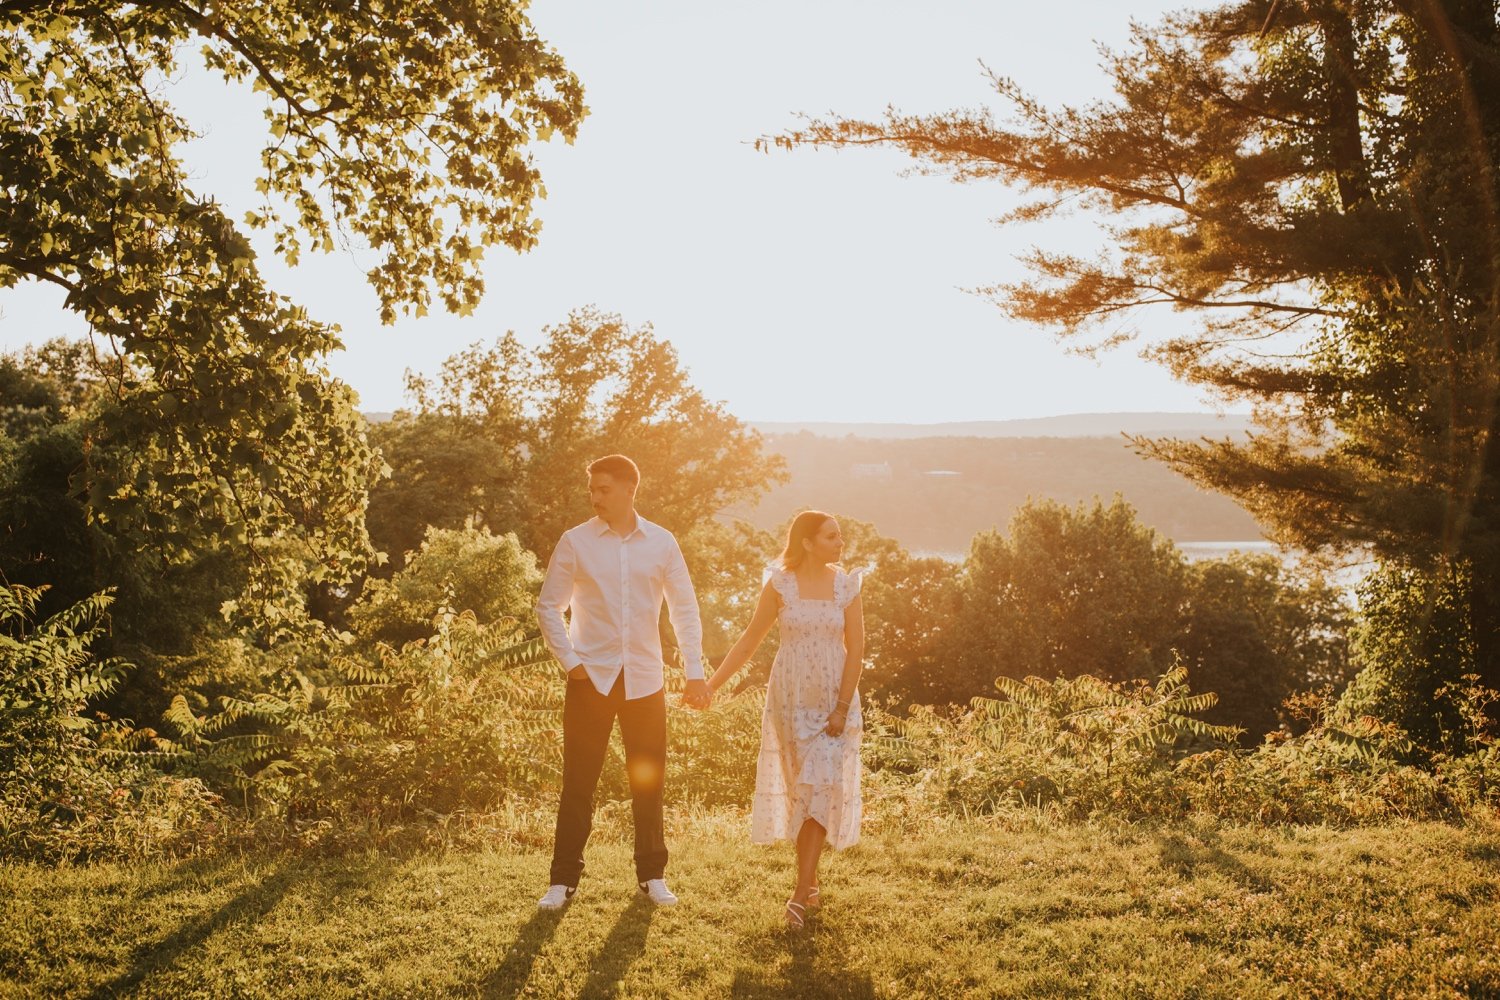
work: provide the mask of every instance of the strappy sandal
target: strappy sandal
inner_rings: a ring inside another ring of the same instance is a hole
[[[788,930],[799,931],[805,927],[806,907],[790,899],[785,904],[784,915]]]
[[[805,906],[809,910],[817,910],[821,908],[820,888],[814,885],[809,891]]]

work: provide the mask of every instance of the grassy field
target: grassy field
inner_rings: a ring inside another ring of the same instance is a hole
[[[683,903],[660,911],[634,897],[629,845],[615,832],[592,844],[581,894],[562,915],[541,915],[533,905],[546,880],[547,854],[538,847],[327,857],[292,854],[193,860],[152,866],[103,864],[57,869],[18,865],[0,866],[0,996],[509,997],[597,996],[746,997],[1500,997],[1500,827],[1423,824],[1357,829],[1118,828],[1001,829],[989,824],[957,822],[916,833],[870,831],[863,843],[825,863],[826,908],[805,933],[791,937],[777,919],[788,889],[789,851],[749,846],[738,819],[677,819],[670,879]]]

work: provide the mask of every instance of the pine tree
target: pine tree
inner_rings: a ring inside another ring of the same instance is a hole
[[[1142,450],[1243,503],[1279,541],[1309,547],[1367,547],[1386,560],[1425,567],[1439,581],[1462,564],[1478,669],[1488,686],[1500,686],[1500,440],[1496,436],[1500,367],[1500,25],[1494,0],[1244,0],[1136,27],[1128,50],[1105,55],[1115,96],[1084,107],[1048,108],[1001,75],[992,80],[1014,115],[1002,124],[987,111],[813,120],[763,146],[893,146],[908,151],[922,169],[966,182],[999,181],[1041,195],[1008,218],[1039,221],[1081,204],[1106,219],[1107,243],[1096,258],[1036,249],[1028,257],[1029,279],[987,289],[1013,317],[1052,326],[1076,348],[1094,351],[1137,335],[1122,324],[1144,306],[1167,305],[1200,318],[1190,334],[1149,340],[1145,351],[1181,378],[1255,407],[1261,430],[1245,442],[1136,441]]]

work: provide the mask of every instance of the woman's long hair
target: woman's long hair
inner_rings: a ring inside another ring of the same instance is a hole
[[[779,561],[783,569],[794,570],[803,562],[806,552],[802,543],[814,538],[825,523],[832,519],[832,515],[816,510],[808,510],[800,513],[795,517],[789,529],[786,544]]]

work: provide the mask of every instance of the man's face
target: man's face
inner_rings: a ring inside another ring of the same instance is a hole
[[[591,504],[596,514],[605,520],[613,522],[627,517],[632,510],[635,487],[627,481],[621,481],[606,473],[591,473],[589,477],[589,490]]]

